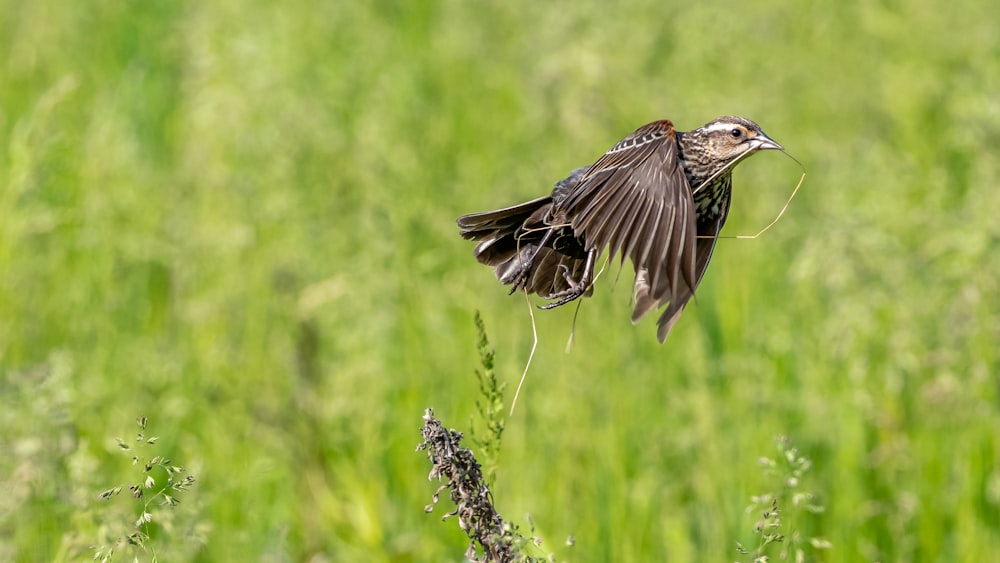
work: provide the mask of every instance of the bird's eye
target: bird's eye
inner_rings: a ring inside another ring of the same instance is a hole
[[[742,135],[742,131],[737,128],[733,128],[730,133],[733,138],[740,138]]]

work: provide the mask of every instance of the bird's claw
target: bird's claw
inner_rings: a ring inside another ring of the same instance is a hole
[[[578,282],[571,277],[569,269],[566,265],[560,263],[559,268],[563,271],[563,276],[569,287],[548,297],[556,302],[538,306],[540,309],[547,310],[555,308],[568,303],[577,299],[584,295],[590,283],[585,279]]]
[[[520,289],[526,287],[531,271],[531,262],[523,262],[518,265],[514,273],[505,280],[505,283],[508,283],[512,286],[508,294],[511,295]]]

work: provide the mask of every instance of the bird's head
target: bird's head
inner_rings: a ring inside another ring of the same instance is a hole
[[[763,133],[759,125],[748,119],[736,116],[726,116],[714,120],[697,129],[687,132],[684,137],[685,142],[696,146],[714,161],[727,163],[744,158],[760,150],[783,150],[783,147]]]

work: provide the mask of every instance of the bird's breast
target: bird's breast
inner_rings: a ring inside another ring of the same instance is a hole
[[[723,214],[728,207],[727,203],[731,192],[731,177],[727,176],[723,176],[711,181],[711,183],[703,186],[694,193],[694,204],[697,218],[701,221],[708,220],[712,220]]]

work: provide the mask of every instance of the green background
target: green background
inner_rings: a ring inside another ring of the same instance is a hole
[[[89,547],[128,533],[136,514],[126,495],[100,502],[98,492],[137,477],[113,437],[133,438],[135,416],[147,415],[157,448],[198,478],[148,547],[163,561],[461,561],[467,543],[456,522],[422,512],[436,486],[425,454],[415,452],[425,406],[450,426],[467,431],[479,397],[473,311],[480,309],[497,353],[497,373],[514,387],[530,352],[532,333],[523,297],[509,296],[456,233],[455,217],[531,199],[644,123],[666,117],[685,130],[727,113],[748,116],[804,163],[809,176],[781,222],[757,240],[722,240],[696,299],[663,347],[656,343],[654,322],[629,323],[631,271],[605,276],[579,313],[572,352],[564,353],[574,308],[535,313],[540,342],[516,414],[508,420],[494,490],[500,512],[529,533],[524,515],[530,512],[545,551],[564,561],[734,561],[736,542],[757,545],[749,498],[773,488],[757,459],[775,454],[773,437],[786,434],[814,464],[801,489],[815,491],[826,511],[785,519],[783,533],[824,538],[832,549],[805,548],[806,559],[826,561],[984,561],[1000,551],[1000,160],[1000,24],[994,6],[980,0],[848,2],[539,2],[470,0],[431,2],[39,1],[0,0],[0,560],[89,560]],[[800,178],[796,163],[768,152],[738,167],[728,235],[752,234],[772,219]]]

